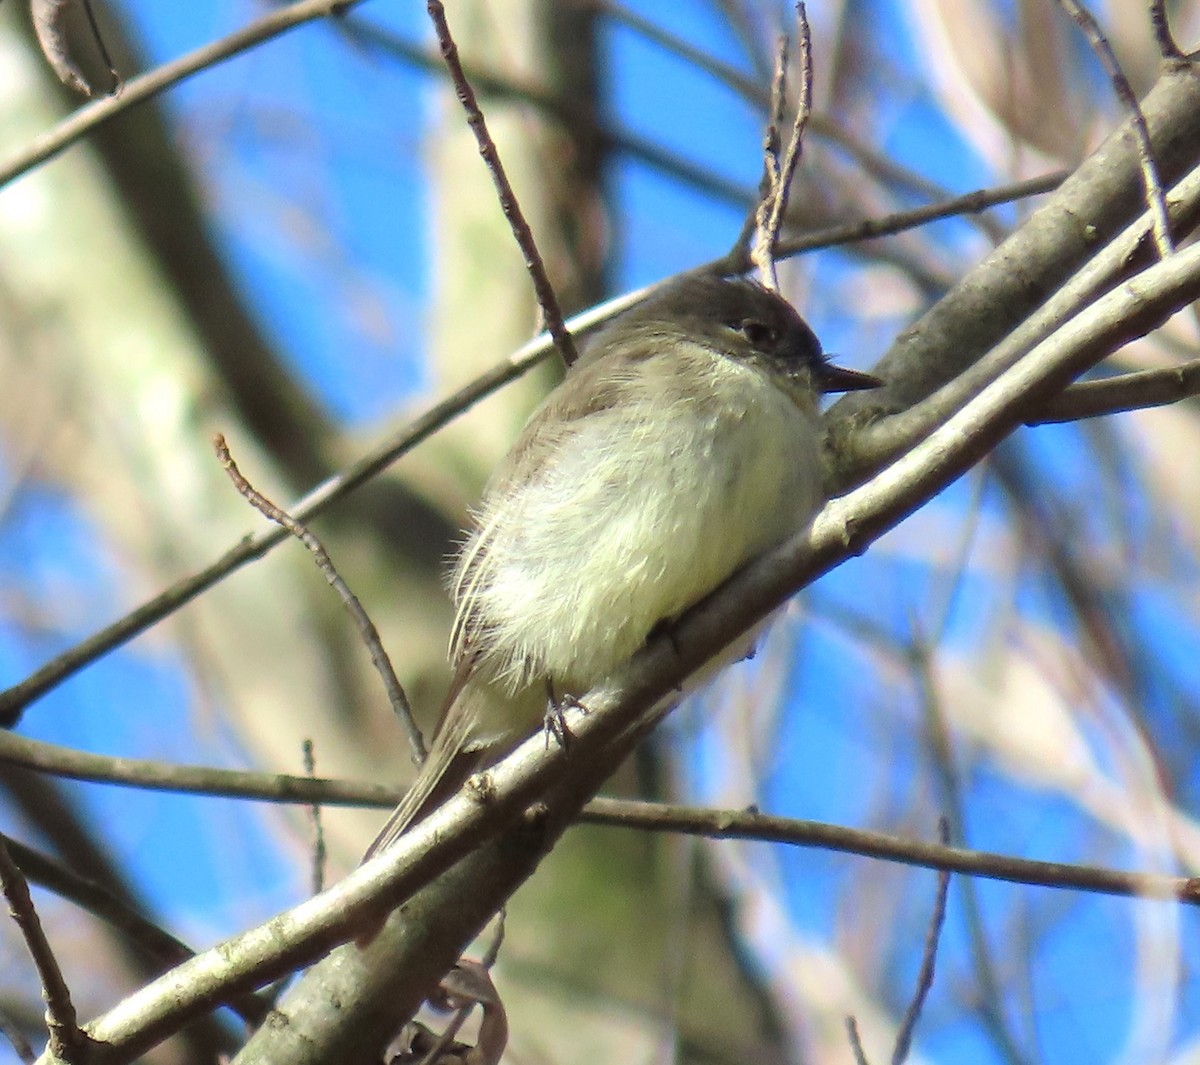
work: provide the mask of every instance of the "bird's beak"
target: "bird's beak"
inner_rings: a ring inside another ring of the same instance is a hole
[[[825,393],[842,392],[873,389],[884,386],[885,382],[871,374],[837,366],[828,362],[822,362],[815,370],[813,375],[815,385],[820,392]]]

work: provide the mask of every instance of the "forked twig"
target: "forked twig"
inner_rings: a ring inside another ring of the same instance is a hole
[[[780,130],[786,94],[787,38],[781,35],[778,46],[776,66],[772,83],[772,112],[764,142],[764,156],[767,190],[756,211],[756,228],[751,260],[757,266],[764,286],[778,292],[775,259],[790,188],[801,155],[803,135],[811,113],[812,80],[811,32],[803,0],[796,3],[797,21],[798,55],[801,78],[795,115],[786,151],[780,161]]]
[[[772,291],[778,291],[773,251],[779,234],[770,232],[770,220],[781,183],[781,166],[780,161],[781,131],[786,97],[786,81],[788,50],[787,36],[781,33],[777,41],[775,66],[772,75],[770,114],[763,141],[764,167],[761,198],[754,211],[753,241],[749,259],[758,267],[761,282]]]

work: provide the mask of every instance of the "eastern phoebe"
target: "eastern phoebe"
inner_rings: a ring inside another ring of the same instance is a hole
[[[375,854],[460,787],[467,777],[499,759],[553,716],[562,700],[582,696],[636,651],[655,628],[676,618],[747,562],[809,521],[823,503],[818,393],[877,387],[879,379],[829,364],[814,333],[783,298],[750,281],[691,275],[667,284],[598,332],[560,386],[540,405],[491,479],[454,569],[450,586],[457,609],[449,649],[455,673],[428,755],[414,783],[368,852]]]

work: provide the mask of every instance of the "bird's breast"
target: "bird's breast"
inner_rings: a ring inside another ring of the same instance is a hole
[[[601,680],[642,645],[655,624],[679,615],[756,555],[785,538],[813,515],[821,502],[820,440],[815,408],[801,406],[760,373],[732,362],[717,368],[725,376],[697,403],[685,397],[663,404],[661,396],[621,404],[582,419],[538,476],[486,504],[478,531],[466,547],[455,587],[466,632],[475,631],[484,667],[517,689],[535,676],[550,677],[562,692],[581,691]]]

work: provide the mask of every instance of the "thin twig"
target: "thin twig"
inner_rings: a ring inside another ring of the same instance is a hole
[[[35,771],[68,778],[156,791],[209,795],[288,804],[313,804],[391,808],[403,797],[404,789],[386,785],[194,766],[169,764],[153,760],[99,755],[39,741],[0,728],[0,763],[25,767]]]
[[[1170,28],[1169,20],[1165,0],[1149,0],[1149,18],[1154,37],[1160,53],[1163,59],[1169,61],[1179,61],[1184,60],[1185,56],[1175,40]]]
[[[317,536],[302,522],[279,507],[252,486],[238,468],[231,455],[223,435],[217,434],[214,440],[214,448],[218,459],[238,491],[255,509],[296,538],[308,549],[320,571],[337,594],[355,622],[364,645],[368,648],[372,662],[381,677],[389,703],[407,735],[414,763],[419,767],[425,759],[425,747],[406,696],[373,622],[360,602],[337,571],[327,551]]]
[[[796,109],[790,138],[780,170],[779,181],[768,222],[769,249],[772,260],[776,253],[779,234],[786,211],[791,185],[802,151],[804,133],[811,114],[813,75],[811,44],[811,31],[803,0],[798,0],[796,7],[797,17],[798,63],[801,75]]]
[[[30,895],[27,882],[11,856],[4,839],[0,835],[0,887],[8,903],[10,915],[17,924],[38,974],[46,1007],[46,1018],[51,1052],[66,1063],[82,1061],[90,1040],[78,1025],[77,1015],[66,982],[45,934]]]
[[[795,237],[781,239],[776,250],[776,258],[786,258],[808,251],[869,240],[891,235],[950,217],[969,214],[1003,204],[1053,191],[1066,180],[1070,172],[1064,170],[1006,185],[1003,189],[982,189],[938,203],[896,212],[880,217],[828,227]]]
[[[495,965],[506,937],[506,926],[507,912],[506,908],[502,908],[496,913],[492,937],[479,963],[486,969],[490,969]]]
[[[947,812],[944,821],[954,841],[962,845],[967,835],[963,780],[952,744],[952,736],[939,695],[933,668],[933,650],[914,617],[911,621],[911,666],[920,702],[925,738],[940,795],[940,803]],[[961,898],[979,991],[978,1010],[984,1024],[1006,1060],[1018,1065],[1028,1062],[998,1005],[1002,1000],[1001,986],[986,934],[979,897],[973,881],[964,882]]]
[[[163,971],[193,956],[194,952],[189,946],[147,918],[127,902],[104,886],[79,874],[42,853],[9,837],[0,837],[8,849],[13,860],[27,880],[72,903],[101,920],[156,964]],[[261,1024],[269,1009],[268,1003],[252,994],[244,994],[231,999],[226,1004],[253,1028]]]
[[[909,865],[1038,886],[1119,896],[1168,899],[1190,905],[1200,905],[1200,878],[1165,876],[1058,863],[1041,862],[919,840],[906,840],[884,833],[745,811],[691,808],[597,797],[589,802],[581,819],[589,823],[702,836],[711,839],[748,839],[818,848]]]
[[[775,265],[780,233],[785,215],[790,188],[802,149],[803,134],[811,112],[812,76],[811,33],[803,0],[796,3],[797,20],[798,56],[801,78],[796,109],[790,136],[784,157],[780,161],[780,129],[786,96],[787,38],[782,34],[778,42],[776,66],[772,83],[772,110],[764,142],[764,155],[768,188],[756,211],[756,233],[750,259],[758,268],[763,285],[773,291],[779,291]]]
[[[778,291],[773,251],[778,235],[772,240],[770,222],[780,186],[780,173],[781,128],[786,97],[786,79],[788,52],[788,41],[786,35],[780,34],[777,40],[776,55],[771,86],[770,111],[763,141],[764,176],[763,183],[765,190],[755,210],[755,236],[749,257],[758,269],[762,284],[772,291]]]
[[[431,1065],[450,1060],[465,1060],[474,1065],[499,1065],[507,1043],[508,1025],[505,1009],[486,965],[466,959],[460,959],[453,969],[441,980],[435,993],[428,1001],[442,1008],[458,1009],[456,1014],[421,1059],[421,1065]],[[483,1016],[474,1050],[467,1054],[443,1057],[476,1004],[483,1008]]]
[[[436,1065],[443,1061],[443,1055],[455,1040],[459,1032],[475,1006],[475,1002],[468,1002],[457,1009],[438,1035],[429,1049],[422,1057],[420,1065]]]
[[[1033,412],[1025,421],[1028,426],[1074,421],[1173,404],[1200,394],[1200,360],[1193,360],[1179,366],[1131,372],[1073,384]]]
[[[0,166],[0,187],[56,155],[84,137],[98,126],[183,80],[253,48],[266,41],[308,22],[334,16],[363,0],[300,0],[285,8],[270,12],[238,30],[127,82],[121,93],[85,105],[41,136],[35,139]]]
[[[6,846],[13,861],[26,879],[71,902],[102,920],[136,946],[138,950],[164,968],[178,963],[194,954],[187,945],[143,916],[126,901],[103,885],[83,876],[66,866],[8,836],[0,836],[0,841]]]
[[[434,25],[439,47],[483,159],[493,179],[501,207],[523,255],[547,329],[567,366],[573,365],[578,355],[531,230],[512,188],[474,92],[465,74],[440,0],[427,0],[427,10]]]
[[[1167,899],[1190,905],[1200,904],[1200,878],[1146,874],[1079,865],[1031,861],[1015,857],[900,838],[890,834],[746,811],[682,807],[663,804],[599,798],[590,801],[580,818],[587,823],[650,831],[680,833],[714,839],[737,839],[815,847],[931,869],[938,869],[1011,882],[1119,896]],[[74,779],[138,788],[278,803],[335,805],[390,809],[403,797],[403,788],[328,778],[313,778],[162,763],[76,751],[0,730],[0,761]]]
[[[313,802],[308,809],[313,841],[312,872],[311,883],[312,894],[317,895],[324,889],[327,852],[321,815],[321,805],[317,802]],[[316,779],[313,741],[309,738],[304,738],[302,746],[303,762],[306,776],[310,779]]]
[[[870,1065],[863,1046],[855,1017],[849,1014],[845,1020],[848,1038],[856,1065]]]
[[[934,978],[936,957],[939,942],[945,919],[950,878],[950,872],[942,870],[938,873],[935,903],[926,937],[922,960],[913,997],[902,1020],[896,1039],[891,1060],[893,1065],[903,1065],[908,1056],[916,1026]],[[949,845],[949,824],[945,817],[939,819],[939,840],[942,845]]]
[[[1136,96],[1107,39],[1093,15],[1079,0],[1058,0],[1062,7],[1081,29],[1112,83],[1117,97],[1129,111],[1136,139],[1146,202],[1152,218],[1155,244],[1160,257],[1165,257],[1175,250],[1162,185],[1146,120]]]

